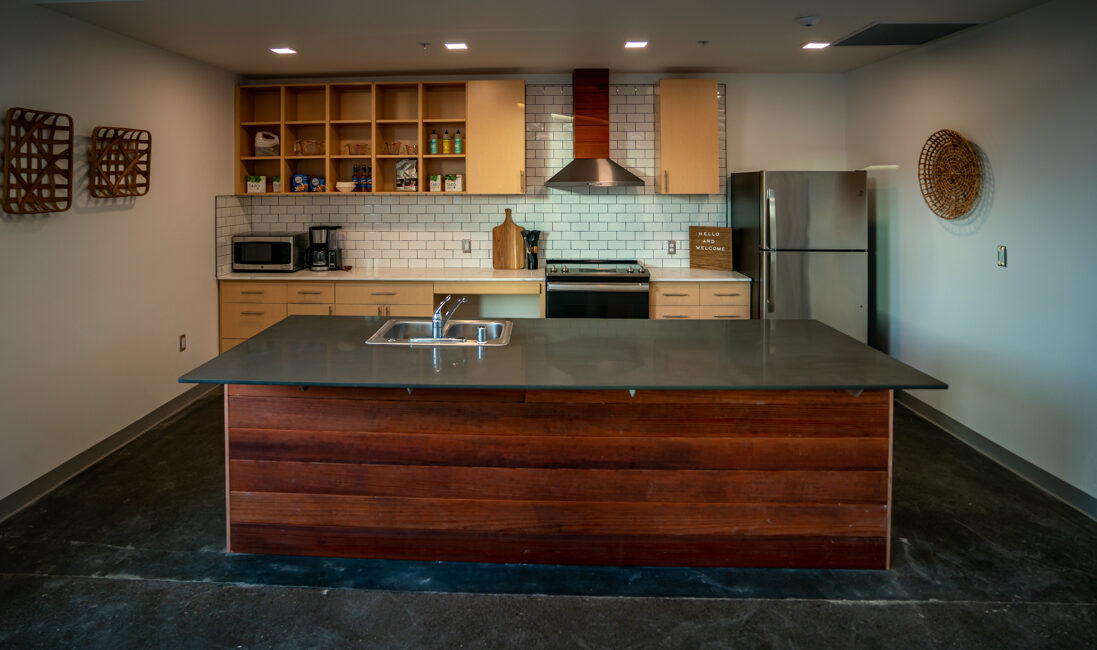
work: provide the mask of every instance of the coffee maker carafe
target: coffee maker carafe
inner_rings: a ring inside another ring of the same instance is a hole
[[[335,231],[341,228],[341,226],[313,226],[309,228],[310,244],[307,256],[310,270],[319,271],[336,270],[339,266],[339,259],[338,250],[335,239]]]

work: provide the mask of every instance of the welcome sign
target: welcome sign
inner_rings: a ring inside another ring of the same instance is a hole
[[[689,226],[689,267],[694,268],[732,271],[732,228],[723,227]]]

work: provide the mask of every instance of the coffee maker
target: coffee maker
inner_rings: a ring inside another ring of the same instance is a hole
[[[335,231],[341,228],[341,226],[313,226],[309,228],[310,242],[307,257],[310,270],[317,271],[338,270],[341,266],[340,252],[337,246]]]

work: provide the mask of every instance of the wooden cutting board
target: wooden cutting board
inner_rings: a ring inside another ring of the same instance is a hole
[[[525,247],[522,235],[524,229],[513,222],[511,215],[511,209],[506,209],[504,222],[500,225],[493,228],[492,232],[493,258],[493,269],[525,269]]]

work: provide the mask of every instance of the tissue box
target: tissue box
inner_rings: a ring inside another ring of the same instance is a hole
[[[463,174],[447,174],[445,177],[445,192],[459,192],[463,191]]]
[[[246,193],[266,193],[266,176],[246,176]]]
[[[429,176],[429,192],[441,192],[442,188],[441,175],[433,174]]]

